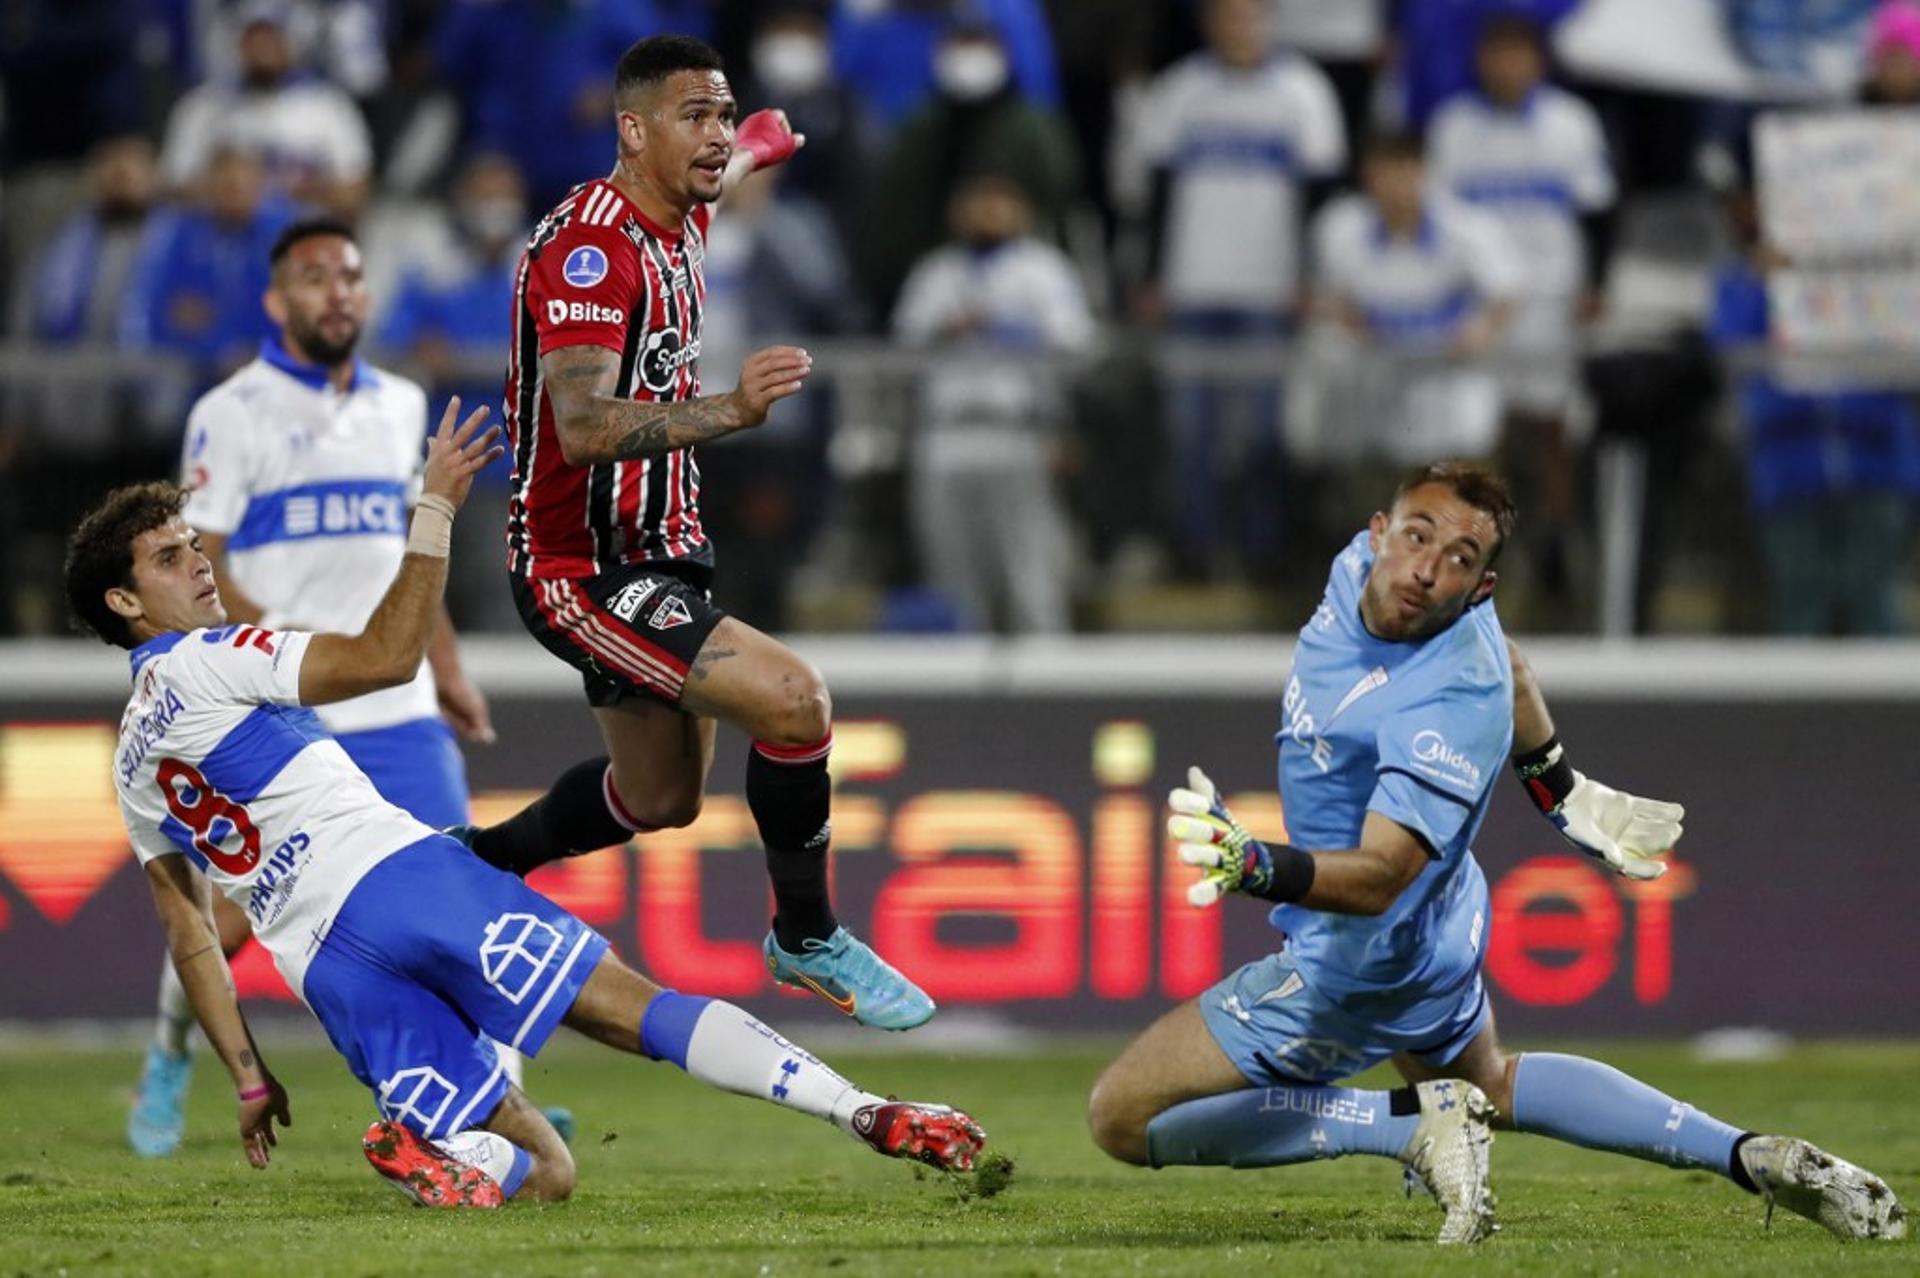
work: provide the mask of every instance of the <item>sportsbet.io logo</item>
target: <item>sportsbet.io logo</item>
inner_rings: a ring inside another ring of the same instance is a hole
[[[679,332],[664,328],[649,334],[640,358],[640,371],[643,384],[652,392],[663,395],[673,392],[679,371],[699,360],[701,345],[697,338],[690,344],[683,346]]]

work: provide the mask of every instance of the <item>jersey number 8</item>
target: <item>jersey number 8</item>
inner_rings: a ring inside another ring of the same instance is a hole
[[[193,833],[193,845],[211,864],[229,875],[239,876],[251,871],[260,859],[260,834],[244,805],[218,793],[196,768],[175,758],[165,758],[158,765],[157,777],[170,813]],[[220,846],[228,834],[238,835],[242,845],[238,852],[227,852]],[[230,828],[217,840],[213,834],[216,823],[224,820]],[[192,799],[184,797],[181,782]]]

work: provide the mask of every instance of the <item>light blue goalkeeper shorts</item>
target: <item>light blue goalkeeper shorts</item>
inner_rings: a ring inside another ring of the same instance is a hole
[[[1319,994],[1285,950],[1242,966],[1199,996],[1200,1011],[1214,1039],[1247,1079],[1256,1086],[1335,1084],[1402,1052],[1438,1069],[1454,1061],[1486,1025],[1491,1013],[1480,973],[1455,994],[1405,1003],[1384,1017],[1360,1019]]]

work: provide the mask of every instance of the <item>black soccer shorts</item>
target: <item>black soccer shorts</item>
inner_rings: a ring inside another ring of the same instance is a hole
[[[697,572],[657,563],[619,567],[594,577],[533,579],[515,575],[510,579],[523,624],[544,647],[581,672],[589,704],[607,708],[628,697],[644,696],[678,708],[687,672],[706,639],[727,614],[712,604],[705,586],[706,568],[697,565]]]

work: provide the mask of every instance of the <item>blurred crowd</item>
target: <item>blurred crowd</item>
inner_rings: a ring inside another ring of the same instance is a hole
[[[1768,106],[1920,105],[1920,6],[1872,1],[1675,0],[1669,14],[1697,5],[1752,84],[1644,82],[1562,52],[1648,5],[1627,0],[9,0],[0,24],[0,272],[8,297],[0,388],[0,634],[60,630],[51,582],[65,520],[101,487],[176,470],[187,404],[259,350],[268,244],[297,215],[322,210],[357,226],[375,307],[365,348],[445,395],[496,402],[511,323],[512,271],[532,219],[614,159],[611,68],[633,39],[669,30],[699,35],[724,52],[743,111],[778,105],[808,141],[793,162],[743,185],[712,232],[701,377],[719,391],[755,345],[798,337],[822,353],[820,383],[752,437],[705,450],[705,507],[721,551],[720,601],[761,625],[922,631],[1291,626],[1320,587],[1327,561],[1405,466],[1448,455],[1496,458],[1518,483],[1525,531],[1501,568],[1520,628],[1894,634],[1906,628],[1920,444],[1911,387],[1833,375],[1795,382],[1758,357],[1776,344],[1767,279],[1782,259],[1759,230],[1750,124]],[[467,626],[515,626],[500,580],[499,475],[468,520],[454,610]]]

